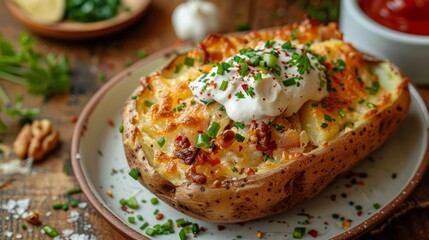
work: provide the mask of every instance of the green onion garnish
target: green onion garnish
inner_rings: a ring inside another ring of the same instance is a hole
[[[194,61],[196,61],[192,58],[186,57],[184,61],[184,64],[191,67],[194,65]]]
[[[291,79],[283,80],[282,82],[285,87],[288,87],[296,84],[295,79],[296,78],[289,78]]]
[[[131,224],[135,224],[136,222],[135,217],[131,216],[129,218],[128,216],[128,220]]]
[[[159,201],[158,200],[155,196],[154,198],[153,198],[150,200],[152,204],[155,204],[153,205],[158,204]]]
[[[207,130],[207,135],[211,137],[212,138],[216,138],[217,134],[220,129],[220,124],[216,122],[211,122]]]
[[[160,148],[161,147],[162,148],[165,143],[165,138],[163,137],[161,137],[157,142]]]
[[[333,121],[332,117],[330,115],[326,115],[325,113],[324,118],[325,120],[330,122]]]
[[[143,230],[150,225],[148,224],[150,223],[146,222],[142,224],[139,229],[142,230]]]
[[[264,79],[262,77],[262,73],[258,73],[254,76],[254,80],[257,81]]]
[[[249,73],[248,65],[247,63],[243,63],[241,66],[240,75],[242,77],[244,77],[248,75]]]
[[[73,195],[71,194],[81,193],[82,192],[81,188],[71,188],[73,189],[69,189],[67,192],[67,195]]]
[[[142,215],[137,215],[137,219],[140,221],[143,221],[143,219]]]
[[[306,229],[305,227],[296,227],[294,230],[293,235],[292,233],[293,237],[294,238],[300,239],[304,236]]]
[[[147,235],[151,236],[155,236],[156,233],[154,229],[150,228],[147,228],[145,232]]]
[[[62,209],[64,204],[62,203],[54,203],[53,205],[52,203],[52,208],[55,209]]]
[[[370,102],[367,102],[367,107],[372,108],[376,108],[377,107],[374,103]]]
[[[225,91],[227,89],[228,85],[228,81],[227,80],[223,80],[220,87],[220,90]]]
[[[129,207],[133,209],[138,209],[139,207],[139,205],[137,199],[134,197],[132,197],[127,200],[126,201],[126,205]]]
[[[278,130],[276,131],[284,132],[285,131],[285,127],[277,124],[273,124],[274,129]]]
[[[341,118],[345,118],[346,116],[346,112],[342,109],[341,108],[338,112],[338,113]]]
[[[192,226],[192,231],[194,234],[198,234],[200,231],[199,225],[197,223],[193,223]]]
[[[147,100],[146,101],[145,99],[144,104],[146,107],[150,107],[154,104],[153,103]]]
[[[122,133],[123,133],[124,127],[122,124],[119,126],[119,132]]]
[[[73,207],[77,207],[78,206],[78,202],[76,200],[72,200],[70,203],[70,206]]]
[[[186,240],[186,234],[184,229],[182,228],[179,233],[179,236],[180,240]]]
[[[54,228],[48,225],[47,225],[43,227],[43,230],[48,236],[53,237],[59,236],[59,235],[58,231]]]
[[[321,126],[323,128],[327,128],[328,126],[328,124],[326,123],[322,123]]]
[[[140,175],[140,171],[139,173],[138,169],[134,168],[130,170],[129,174],[133,179],[137,180]]]
[[[274,68],[277,64],[277,59],[275,55],[273,54],[267,53],[263,55],[263,59],[266,63],[268,67]]]
[[[241,142],[243,142],[245,139],[245,137],[237,133],[236,133],[234,137],[236,141]]]
[[[233,124],[236,128],[240,129],[244,129],[245,125],[244,123],[240,122],[233,122]]]
[[[290,41],[289,40],[287,41],[281,45],[282,50],[283,49],[290,50],[292,47],[292,45]]]
[[[197,147],[204,148],[209,148],[210,146],[210,138],[208,134],[202,133],[204,134],[199,134],[197,138],[197,142],[196,143]]]

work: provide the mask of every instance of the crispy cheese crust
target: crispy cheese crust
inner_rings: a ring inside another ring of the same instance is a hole
[[[393,65],[387,62],[370,61],[350,44],[342,41],[342,35],[335,24],[324,26],[308,20],[302,23],[269,30],[239,35],[210,35],[195,49],[183,55],[177,56],[166,68],[142,79],[140,85],[126,103],[123,114],[123,139],[126,155],[131,168],[137,168],[141,174],[140,180],[149,190],[174,207],[191,216],[213,222],[240,222],[271,215],[282,211],[313,196],[326,186],[339,174],[345,171],[382,144],[396,129],[407,113],[410,99],[408,89],[408,82]],[[223,61],[243,48],[254,47],[259,43],[267,40],[284,41],[290,40],[294,45],[305,44],[307,50],[316,55],[324,67],[328,82],[329,95],[319,102],[308,101],[296,114],[288,117],[281,115],[267,124],[260,122],[245,125],[232,121],[218,103],[203,105],[195,99],[188,84],[213,67],[214,63]],[[210,141],[210,146],[206,148],[196,146],[198,135],[207,131],[211,122],[220,124],[220,131]]]

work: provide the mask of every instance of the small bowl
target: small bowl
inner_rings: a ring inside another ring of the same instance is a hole
[[[414,83],[424,85],[429,85],[429,36],[423,36],[404,33],[393,30],[383,26],[373,20],[362,11],[357,0],[341,1],[340,20],[340,28],[344,34],[344,39],[352,44],[360,50],[371,55],[387,59],[399,66],[402,72]]]

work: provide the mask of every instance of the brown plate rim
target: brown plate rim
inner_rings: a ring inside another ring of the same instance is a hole
[[[81,132],[84,131],[86,123],[92,111],[101,99],[106,93],[126,76],[140,67],[156,58],[176,53],[182,46],[177,47],[171,47],[151,55],[119,73],[97,91],[95,95],[91,98],[82,111],[76,124],[73,134],[71,148],[71,159],[73,170],[78,182],[81,187],[83,192],[87,197],[91,205],[117,230],[123,235],[135,239],[148,239],[142,234],[131,228],[114,215],[111,211],[102,204],[92,191],[86,180],[78,158]],[[400,194],[394,198],[384,207],[360,224],[332,238],[333,240],[348,239],[353,239],[362,235],[374,227],[392,213],[401,203],[405,201],[416,187],[424,175],[426,170],[429,166],[429,148],[426,148],[424,156],[414,175]],[[410,84],[410,89],[417,101],[419,106],[425,106],[425,109],[418,108],[423,113],[427,126],[429,122],[429,116],[426,105],[414,85]]]
[[[123,13],[111,19],[90,23],[68,22],[63,22],[47,24],[37,22],[29,18],[16,4],[13,0],[5,0],[6,7],[14,18],[29,29],[41,35],[61,39],[68,39],[73,40],[93,38],[107,35],[123,29],[134,23],[144,15],[151,4],[152,0],[139,0],[142,1],[138,8],[128,13]]]

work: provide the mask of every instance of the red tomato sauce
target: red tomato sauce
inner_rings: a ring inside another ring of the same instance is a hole
[[[362,10],[372,19],[382,25],[391,29],[402,32],[419,35],[429,35],[429,0],[358,0],[359,4]]]

